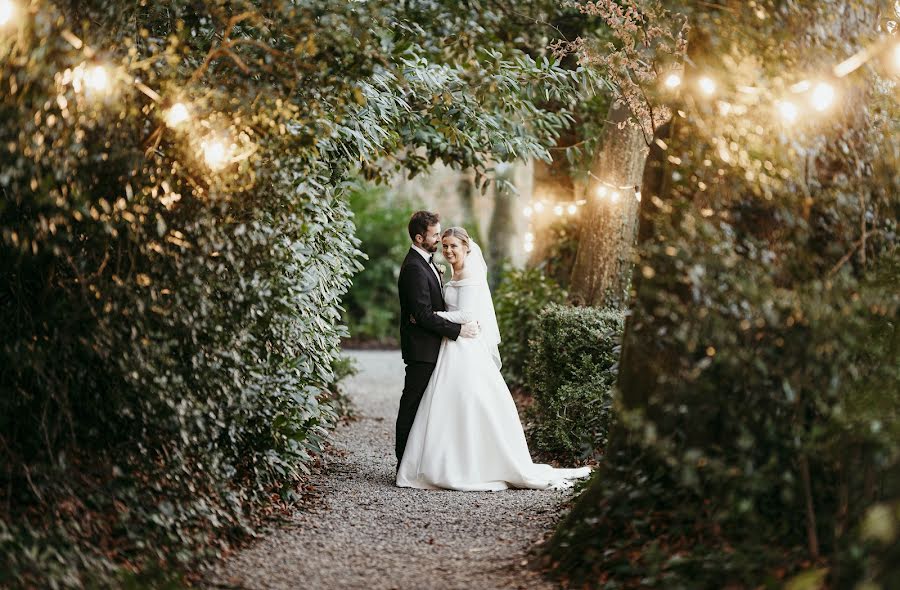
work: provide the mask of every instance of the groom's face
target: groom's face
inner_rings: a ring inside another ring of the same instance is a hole
[[[418,245],[425,250],[432,253],[436,252],[440,243],[441,227],[439,223],[428,227],[425,235],[420,234],[416,237],[421,236],[421,241]]]

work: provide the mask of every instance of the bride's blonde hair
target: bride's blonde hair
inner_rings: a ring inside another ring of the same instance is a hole
[[[442,239],[448,237],[455,237],[461,241],[465,245],[467,253],[471,251],[470,242],[471,238],[465,229],[459,226],[455,226],[447,229],[442,233]]]

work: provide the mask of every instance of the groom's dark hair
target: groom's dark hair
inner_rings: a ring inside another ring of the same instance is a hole
[[[411,217],[408,226],[408,230],[411,240],[415,243],[415,236],[418,235],[426,236],[428,227],[439,223],[440,219],[439,214],[426,211],[416,211]]]

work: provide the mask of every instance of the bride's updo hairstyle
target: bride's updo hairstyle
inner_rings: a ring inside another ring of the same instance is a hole
[[[448,237],[454,237],[460,240],[465,245],[467,253],[471,252],[470,243],[471,238],[467,232],[463,227],[456,226],[446,229],[442,234],[442,239]]]

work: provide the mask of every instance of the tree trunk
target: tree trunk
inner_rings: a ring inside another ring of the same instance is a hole
[[[511,256],[511,241],[515,234],[514,205],[516,201],[516,196],[507,186],[497,183],[494,192],[494,206],[488,230],[489,244],[486,254],[489,271],[489,282],[492,289],[496,289],[503,265]],[[515,169],[513,165],[507,165],[501,170],[498,164],[497,179],[512,182]]]
[[[460,175],[457,189],[463,214],[462,225],[476,242],[483,243],[483,237],[480,230],[480,225],[475,205],[476,189],[474,177],[470,171],[467,171]]]
[[[586,209],[582,222],[577,254],[571,276],[570,301],[577,305],[622,308],[626,305],[632,265],[632,250],[636,234],[639,205],[633,187],[640,185],[647,151],[646,141],[641,129],[628,123],[630,114],[626,105],[619,103],[612,105],[603,133],[603,139],[592,166],[592,176],[588,184]],[[627,189],[611,188],[607,185],[632,187]]]
[[[658,373],[667,371],[674,362],[669,356],[650,353],[641,337],[634,336],[641,331],[641,324],[644,320],[640,308],[636,306],[627,317],[624,331],[618,382],[618,388],[623,408],[631,409],[639,408],[647,412],[647,417],[651,419],[661,418],[652,414],[653,409],[648,402],[650,397],[656,390]],[[667,196],[667,181],[665,152],[655,140],[650,147],[641,181],[642,200],[639,204],[637,244],[647,243],[654,238],[651,208],[656,208],[654,201],[659,202]],[[610,452],[624,447],[627,443],[627,429],[621,421],[616,421],[610,436]],[[671,121],[656,129],[655,139],[668,143],[677,121]],[[640,292],[643,275],[638,272],[634,277],[633,291]]]

